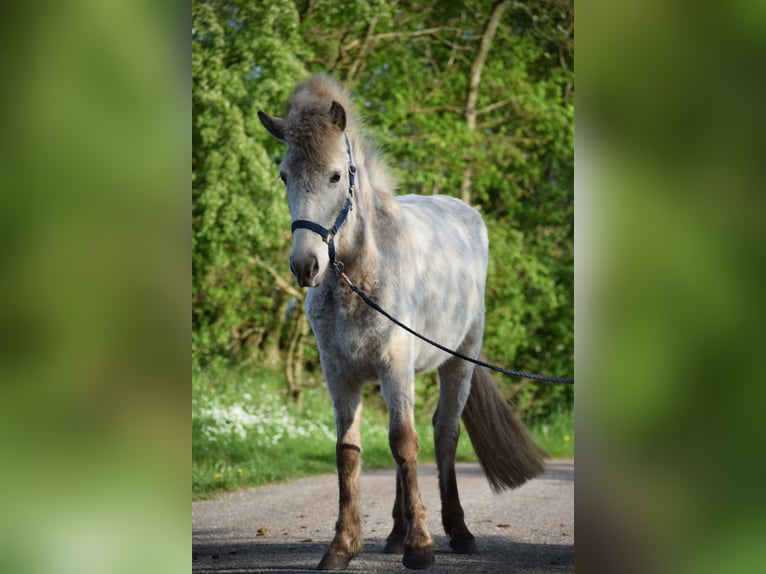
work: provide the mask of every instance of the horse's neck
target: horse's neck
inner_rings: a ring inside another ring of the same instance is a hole
[[[354,233],[353,255],[350,261],[349,273],[354,272],[360,279],[364,278],[368,282],[376,282],[378,278],[381,255],[380,250],[391,243],[380,236],[384,233],[390,234],[395,232],[394,228],[398,217],[399,205],[394,196],[389,191],[375,187],[371,177],[371,173],[366,168],[364,156],[359,152],[357,162],[358,174],[358,180],[355,201],[355,208],[359,210]]]
[[[354,151],[359,173],[360,189],[360,199],[363,203],[373,226],[377,222],[392,218],[397,218],[397,213],[399,206],[393,193],[394,185],[393,179],[389,174],[389,170],[374,151],[369,155],[365,154],[364,148],[360,145],[355,145]]]

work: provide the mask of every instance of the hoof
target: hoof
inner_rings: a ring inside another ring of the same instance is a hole
[[[449,544],[454,553],[461,554],[476,554],[478,551],[474,537],[469,538],[455,539],[450,540]]]
[[[334,554],[326,553],[317,567],[318,570],[346,570],[351,559],[350,557]]]
[[[434,550],[432,546],[431,547],[419,548],[405,547],[402,563],[407,569],[424,569],[434,565]]]
[[[394,540],[388,539],[383,552],[387,554],[403,554],[405,551],[405,545],[403,540]]]

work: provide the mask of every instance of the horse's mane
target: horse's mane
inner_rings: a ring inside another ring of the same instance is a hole
[[[355,153],[362,160],[376,190],[391,193],[395,186],[394,179],[389,168],[377,147],[363,132],[363,121],[355,111],[350,93],[331,77],[325,74],[315,74],[300,82],[295,88],[286,105],[285,139],[290,146],[299,150],[314,161],[324,163],[328,155],[326,143],[337,132],[332,123],[330,111],[333,100],[343,106],[346,113],[346,131],[358,147]]]

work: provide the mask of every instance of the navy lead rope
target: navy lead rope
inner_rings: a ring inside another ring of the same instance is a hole
[[[350,280],[347,275],[336,266],[339,275],[360,298],[369,306],[381,314],[400,327],[417,337],[435,347],[454,356],[477,365],[508,375],[553,383],[568,384],[575,384],[572,378],[553,377],[531,373],[515,371],[492,365],[480,360],[469,357],[446,347],[420,334],[398,320],[387,312],[376,303],[370,299],[364,291],[363,291]]]

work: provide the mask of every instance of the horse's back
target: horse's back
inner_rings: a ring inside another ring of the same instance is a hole
[[[488,260],[488,245],[487,230],[480,213],[458,199],[447,196],[430,196],[404,195],[397,198],[401,207],[401,250],[403,265],[397,302],[408,307],[401,312],[412,311],[410,318],[422,333],[452,348],[459,347],[469,333],[480,340],[483,329],[484,293]],[[429,370],[445,360],[447,356],[424,343],[417,342],[417,370]]]
[[[424,248],[427,253],[433,255],[444,246],[447,257],[458,257],[464,264],[467,258],[471,258],[477,263],[482,263],[485,269],[488,256],[488,240],[486,227],[480,212],[458,199],[450,196],[440,195],[425,196],[421,195],[404,195],[396,197],[402,208],[402,222],[410,235],[419,233],[427,237],[426,241],[421,240],[415,247]]]

